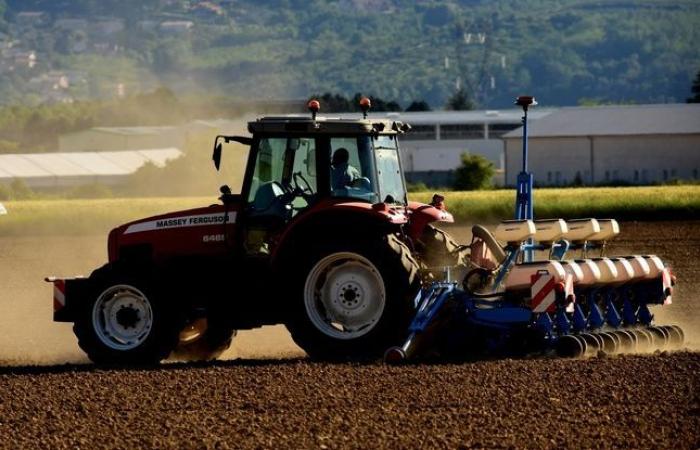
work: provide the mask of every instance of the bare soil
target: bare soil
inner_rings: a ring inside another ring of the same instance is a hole
[[[379,364],[325,364],[308,362],[280,326],[241,333],[226,357],[235,359],[207,365],[167,364],[152,370],[99,370],[85,363],[68,325],[51,323],[51,286],[41,281],[44,276],[85,273],[105,261],[105,236],[0,238],[0,414],[0,448],[507,448],[700,448],[700,353],[696,353],[700,320],[699,289],[700,222],[622,223],[623,233],[609,253],[658,253],[673,266],[679,281],[672,306],[654,309],[660,323],[680,323],[691,337],[690,351],[571,360],[550,359],[486,361],[478,363],[389,367]],[[461,240],[470,240],[468,227],[450,229]]]

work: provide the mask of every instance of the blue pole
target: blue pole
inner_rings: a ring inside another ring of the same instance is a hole
[[[522,171],[518,174],[517,181],[516,203],[515,220],[532,220],[534,217],[534,210],[532,194],[533,184],[533,178],[532,174],[528,172],[528,129],[527,114],[529,106],[537,104],[533,97],[523,96],[517,99],[516,104],[523,108],[524,114],[522,118],[523,128],[523,150]],[[524,260],[528,262],[533,260],[534,252],[531,248],[524,251]],[[532,244],[531,238],[528,243]]]
[[[524,116],[522,117],[523,129],[523,153],[522,170],[523,174],[527,172],[528,150],[528,136],[527,131],[528,133],[527,125],[528,127],[527,118],[527,109],[524,109]]]

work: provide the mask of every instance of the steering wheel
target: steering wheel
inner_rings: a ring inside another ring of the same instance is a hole
[[[273,208],[276,204],[281,203],[285,204],[292,200],[294,196],[294,190],[291,186],[287,185],[275,180],[273,180],[268,183],[271,187],[276,187],[281,193],[278,194],[272,191],[272,197],[267,205],[257,210],[258,213],[263,213],[268,211]]]
[[[313,189],[308,181],[302,174],[301,172],[294,172],[292,177],[295,189],[306,199],[314,194]]]

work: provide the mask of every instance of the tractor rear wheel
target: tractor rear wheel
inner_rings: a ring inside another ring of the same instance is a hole
[[[290,272],[289,285],[294,292],[287,326],[295,342],[313,359],[368,359],[380,357],[387,348],[398,343],[405,335],[414,311],[413,301],[420,287],[418,265],[411,255],[409,248],[394,235],[386,235],[375,238],[359,237],[346,237],[340,242],[318,243]]]
[[[466,275],[468,260],[468,247],[462,246],[447,232],[431,225],[427,225],[417,242],[417,249],[421,257],[421,262],[424,266],[424,268],[436,275],[441,272],[447,267],[458,272],[453,274],[456,280],[461,280]]]
[[[107,265],[93,272],[90,278],[93,284],[90,295],[77,315],[73,328],[79,345],[92,361],[98,364],[133,365],[155,364],[166,358],[177,343],[178,330],[175,313],[162,300],[157,288],[147,277],[136,275],[112,265]]]

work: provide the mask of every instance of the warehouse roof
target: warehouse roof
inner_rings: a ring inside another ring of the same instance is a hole
[[[383,119],[396,120],[415,125],[453,124],[488,123],[520,123],[523,114],[522,110],[513,108],[506,110],[484,110],[462,111],[432,111],[410,112],[377,112],[370,110],[368,118],[373,119]],[[557,109],[547,108],[532,109],[529,113],[529,118],[536,120],[553,113]],[[333,113],[323,114],[329,117],[354,118],[361,118],[361,113],[341,113],[337,114]]]
[[[565,137],[588,136],[645,135],[672,134],[700,134],[700,104],[657,104],[655,105],[625,105],[589,107],[565,107],[532,123],[528,128],[528,137]],[[518,128],[504,135],[505,139],[522,137],[522,129]]]
[[[179,157],[183,154],[178,148],[162,148],[139,150],[104,152],[75,152],[24,154],[10,154],[0,155],[0,180],[6,179],[23,178],[73,176],[100,176],[129,175],[148,162],[160,167],[164,166],[168,161]]]

